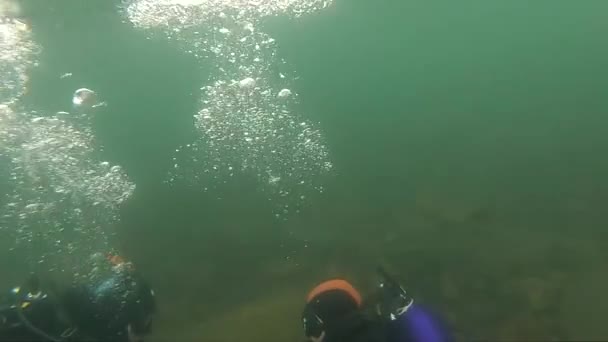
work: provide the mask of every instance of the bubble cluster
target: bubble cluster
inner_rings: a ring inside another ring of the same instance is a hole
[[[13,120],[0,131],[4,147],[1,153],[10,166],[8,177],[8,190],[1,210],[0,229],[14,236],[19,247],[32,247],[31,255],[37,255],[43,251],[45,260],[54,256],[65,258],[70,254],[75,262],[92,250],[108,250],[109,229],[118,219],[118,206],[132,194],[134,187],[120,167],[97,160],[91,136],[78,130],[57,117],[31,117],[17,113],[7,113],[9,107],[3,107],[1,115],[13,115]],[[59,260],[51,260],[55,264]]]
[[[34,63],[32,56],[36,54],[38,47],[31,39],[31,33],[27,25],[19,20],[8,17],[3,17],[0,13],[0,103],[6,104],[15,100],[26,91],[27,74],[26,72]]]
[[[281,14],[295,17],[327,7],[330,1],[312,0],[129,0],[124,2],[123,10],[130,21],[137,27],[165,35],[181,43],[184,49],[214,66],[209,84],[201,87],[201,108],[194,118],[200,138],[182,149],[175,159],[171,180],[187,180],[205,188],[211,186],[209,179],[219,182],[238,173],[255,175],[270,198],[281,206],[280,212],[287,212],[295,200],[300,202],[308,192],[321,190],[324,177],[332,168],[328,150],[321,133],[314,124],[291,111],[297,100],[297,94],[292,89],[292,77],[284,60],[278,57],[275,39],[258,29],[262,17]]]
[[[0,23],[0,69],[7,77],[0,78],[0,165],[0,232],[5,240],[14,239],[13,249],[20,251],[32,263],[48,268],[75,272],[82,265],[81,261],[94,250],[107,250],[110,235],[108,228],[118,220],[118,206],[134,192],[134,184],[130,182],[121,168],[99,160],[91,130],[81,130],[66,120],[70,115],[25,112],[16,105],[19,98],[25,91],[28,70],[34,65],[37,48],[29,36],[29,29],[21,22],[4,18]]]
[[[18,16],[21,11],[20,4],[18,3],[14,0],[0,0],[0,17],[11,16]]]
[[[147,28],[164,27],[176,30],[191,26],[201,26],[202,19],[225,18],[229,16],[238,21],[256,20],[263,17],[281,14],[285,15],[298,16],[311,13],[326,8],[331,4],[333,0],[124,0],[123,7],[130,20],[135,26]]]

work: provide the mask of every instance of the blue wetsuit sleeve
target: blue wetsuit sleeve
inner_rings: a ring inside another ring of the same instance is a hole
[[[396,320],[392,321],[389,327],[389,342],[453,342],[446,326],[440,318],[429,310],[419,305],[413,304],[405,313]]]

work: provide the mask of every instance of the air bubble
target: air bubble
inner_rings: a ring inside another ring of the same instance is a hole
[[[243,28],[245,28],[243,29],[250,32],[250,33],[254,32],[254,27],[252,23],[246,23]]]
[[[254,87],[255,87],[256,82],[254,78],[249,77],[239,81],[239,87],[245,89],[251,89]]]
[[[292,93],[291,90],[287,89],[283,89],[278,92],[277,97],[281,98],[285,98],[289,97]]]
[[[97,103],[97,96],[95,92],[89,89],[85,88],[80,88],[75,91],[73,95],[72,102],[75,107],[91,107]]]

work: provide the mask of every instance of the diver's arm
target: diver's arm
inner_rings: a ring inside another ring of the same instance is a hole
[[[390,275],[383,269],[379,267],[378,272],[381,278],[377,301],[377,309],[380,316],[387,324],[388,342],[449,342],[453,340],[445,324],[438,314],[433,313],[431,310],[417,303],[410,297],[402,286]]]

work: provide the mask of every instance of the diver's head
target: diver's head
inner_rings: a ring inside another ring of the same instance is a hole
[[[303,324],[306,337],[312,341],[322,341],[326,333],[327,327],[347,316],[358,311],[362,303],[361,295],[351,284],[344,280],[340,279],[334,279],[322,283],[315,287],[307,296],[307,302],[302,317]]]
[[[133,268],[126,263],[122,263],[106,269],[101,276],[97,275],[83,282],[78,282],[66,291],[64,299],[65,310],[73,324],[81,333],[95,340],[104,341],[136,341],[149,332],[151,327],[151,320],[156,308],[154,294],[151,288]]]

